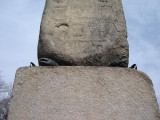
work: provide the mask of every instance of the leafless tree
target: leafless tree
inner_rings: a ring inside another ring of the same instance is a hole
[[[4,97],[4,98],[0,100],[0,120],[6,120],[7,118],[8,111],[9,107],[9,103],[11,95],[11,87],[5,83],[2,79],[1,72],[0,73],[0,95],[5,94],[7,94],[7,97]]]

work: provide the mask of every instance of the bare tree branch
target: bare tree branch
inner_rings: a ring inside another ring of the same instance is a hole
[[[1,71],[0,72],[0,93],[1,95],[5,93],[9,94],[8,95],[8,97],[6,98],[2,98],[4,99],[0,100],[0,120],[6,120],[8,112],[9,107],[9,103],[11,95],[11,86],[10,86],[5,83],[6,82],[2,80]]]

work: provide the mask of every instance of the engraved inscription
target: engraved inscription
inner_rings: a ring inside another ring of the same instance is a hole
[[[71,35],[74,37],[79,37],[83,36],[83,32],[84,30],[83,29],[83,25],[79,26],[81,25],[74,25],[71,29]]]
[[[103,42],[88,42],[88,45],[91,47],[86,47],[83,52],[86,53],[101,53],[103,50]],[[84,44],[83,41],[82,43]]]
[[[99,39],[104,40],[106,38],[110,31],[109,28],[111,27],[109,23],[107,21],[103,20],[99,20],[98,19],[99,23],[96,22],[92,23],[89,25],[91,37],[94,39]]]
[[[92,43],[93,47],[95,51],[95,53],[101,53],[103,49],[103,45],[101,44],[96,43]]]

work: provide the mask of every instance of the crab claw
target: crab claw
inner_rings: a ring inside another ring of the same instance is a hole
[[[137,70],[137,66],[138,65],[134,64],[130,67],[128,68],[132,68]]]
[[[115,59],[114,59],[107,64],[107,66],[116,67],[121,66],[121,64],[127,62],[129,60],[127,58],[129,57],[127,55],[123,55],[119,57]]]
[[[129,60],[126,59],[122,59],[124,60],[119,60],[119,64],[125,62]]]
[[[30,68],[31,66],[35,67],[36,65],[32,62],[30,62]]]
[[[39,61],[40,66],[58,66],[58,65],[54,60],[47,58],[40,58]]]
[[[119,57],[119,61],[120,60],[124,58],[129,58],[128,57],[127,55],[123,55]],[[127,59],[124,60],[126,61]]]

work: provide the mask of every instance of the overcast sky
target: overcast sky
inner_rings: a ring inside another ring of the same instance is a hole
[[[39,33],[40,24],[41,18],[45,3],[45,0],[0,0],[0,69],[3,80],[11,84],[13,83],[14,78],[16,70],[20,67],[25,66],[29,66],[31,61],[37,64],[37,48]],[[128,34],[128,39],[130,50],[130,65],[136,63],[138,66],[138,70],[145,72],[153,81],[157,97],[160,99],[160,52],[160,0],[123,0],[123,6],[125,14],[127,24]]]

